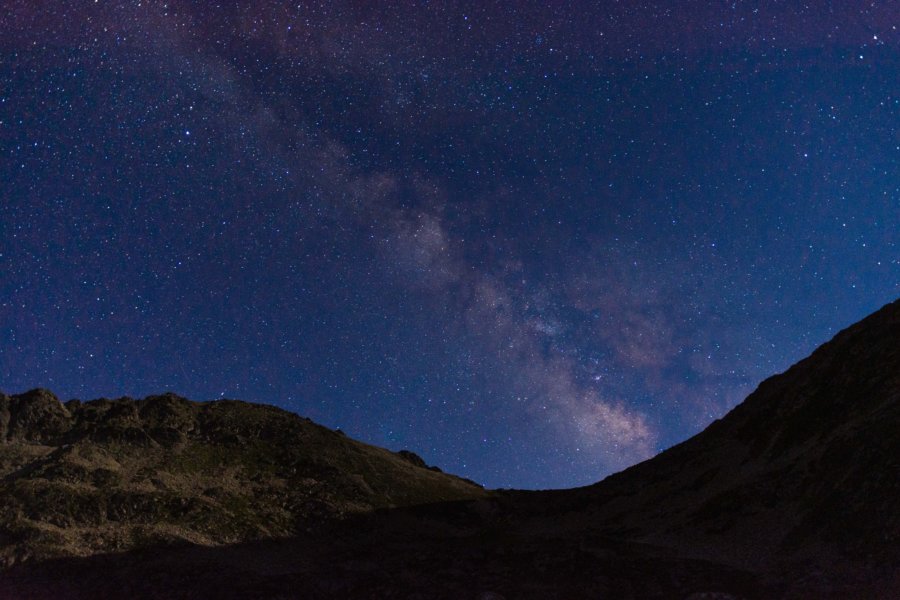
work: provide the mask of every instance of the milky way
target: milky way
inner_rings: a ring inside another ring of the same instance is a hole
[[[5,1],[0,22],[0,388],[8,392],[47,386],[63,397],[138,396],[170,390],[195,399],[236,398],[279,405],[374,444],[415,450],[429,462],[492,486],[540,487],[588,484],[688,437],[734,406],[764,378],[784,369],[842,328],[900,295],[900,7],[890,2],[833,2],[828,10],[795,2],[390,3],[347,2]]]

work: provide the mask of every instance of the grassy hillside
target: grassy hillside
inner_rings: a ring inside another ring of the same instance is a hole
[[[62,403],[45,389],[0,398],[0,565],[10,565],[27,559],[126,550],[159,543],[188,542],[207,546],[295,534],[316,523],[380,509],[485,496],[486,492],[474,483],[428,468],[420,458],[409,452],[395,453],[367,445],[278,408],[235,401],[195,403],[171,394],[136,400],[129,398]]]

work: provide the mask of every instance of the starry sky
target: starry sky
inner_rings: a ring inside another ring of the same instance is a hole
[[[67,398],[139,396],[170,390],[199,401],[224,397],[275,404],[379,446],[412,449],[430,463],[493,487],[545,488],[589,484],[687,438],[740,402],[762,379],[785,369],[840,330],[900,295],[900,4],[873,0],[832,2],[760,1],[439,2],[136,0],[2,0],[0,15],[0,388],[10,394],[41,386]]]

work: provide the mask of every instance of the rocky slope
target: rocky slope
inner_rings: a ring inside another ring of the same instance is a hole
[[[876,552],[900,547],[900,304],[899,300],[846,330],[786,372],[766,380],[742,404],[700,434],[650,460],[573,495],[573,501],[589,505],[590,521],[605,532],[646,542],[686,545],[697,554],[754,567],[767,567],[775,561],[829,554],[835,562],[875,556]]]
[[[852,597],[856,586],[900,581],[900,300],[843,331],[786,372],[766,380],[740,406],[696,436],[647,461],[587,488],[535,494],[521,493],[508,500],[516,516],[516,531],[561,535],[595,535],[664,548],[681,557],[710,561],[759,574],[760,579],[798,590],[811,586],[822,594],[832,590],[839,597]]]
[[[41,389],[14,396],[0,395],[0,566],[32,559],[89,554],[180,542],[213,545],[296,534],[317,523],[384,508],[485,496],[480,486],[430,468],[412,452],[395,453],[360,443],[281,409],[235,401],[195,403],[171,394],[137,400],[129,399],[60,402],[52,393]]]

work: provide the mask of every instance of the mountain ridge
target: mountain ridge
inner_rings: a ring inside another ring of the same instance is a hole
[[[253,538],[238,544],[166,546],[137,545],[138,551],[32,562],[7,569],[0,591],[31,598],[164,597],[170,596],[240,598],[430,597],[439,598],[645,598],[792,599],[895,598],[900,576],[900,299],[842,331],[791,368],[762,382],[739,406],[700,433],[646,461],[589,486],[565,490],[488,492],[456,478],[439,479],[448,498],[407,495],[411,502],[377,502],[363,491],[339,497],[318,520],[308,519],[293,533],[278,540]],[[54,409],[27,413],[56,442],[78,428],[65,429],[65,415]],[[406,465],[399,473],[447,477],[429,469],[415,454],[379,451]],[[256,422],[247,430],[225,428],[243,453],[248,433],[273,432]],[[161,434],[167,426],[147,417],[146,436],[180,443],[176,436]],[[22,419],[4,418],[0,399],[0,432],[27,432]],[[146,443],[146,438],[121,423],[111,430],[131,444]],[[365,510],[347,511],[347,504],[368,499]],[[199,432],[221,431],[198,419]],[[40,432],[33,446],[50,441]],[[70,414],[84,407],[65,405]]]
[[[543,511],[549,500],[524,493],[512,503],[519,514],[520,530],[586,532],[668,548],[683,557],[706,560],[763,574],[768,580],[784,581],[804,572],[812,578],[900,580],[900,395],[900,299],[842,331],[789,369],[762,382],[740,405],[700,433],[650,459],[587,487],[553,493],[553,513]]]

